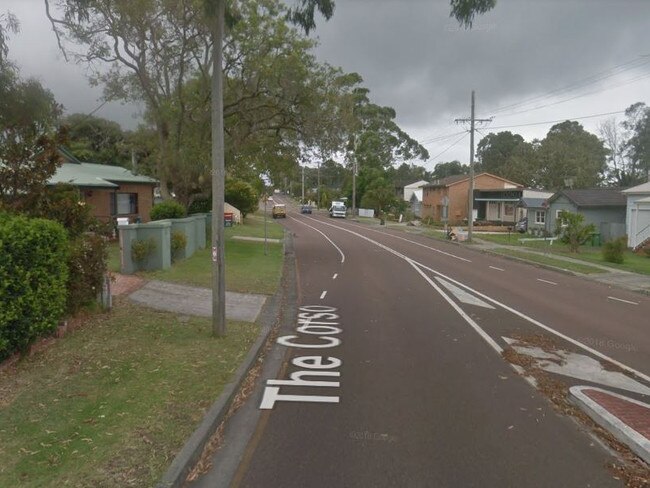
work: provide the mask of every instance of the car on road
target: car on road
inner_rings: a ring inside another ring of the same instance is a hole
[[[277,204],[273,206],[272,211],[272,216],[274,219],[277,218],[286,218],[286,206],[283,204]]]
[[[304,214],[310,214],[312,213],[312,209],[310,205],[302,205],[301,208],[301,213]]]

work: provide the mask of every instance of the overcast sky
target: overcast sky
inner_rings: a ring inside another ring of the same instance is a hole
[[[433,158],[424,165],[431,170],[436,162],[457,159],[467,163],[469,156],[469,136],[459,135],[436,141],[432,139],[462,131],[464,127],[454,124],[454,118],[470,117],[470,91],[475,89],[477,118],[495,117],[492,123],[480,126],[482,134],[503,129],[519,133],[526,139],[543,138],[552,124],[514,126],[620,111],[639,100],[650,105],[650,0],[498,0],[495,10],[476,19],[473,31],[460,30],[455,20],[449,18],[449,1],[443,0],[336,0],[336,12],[329,22],[319,21],[315,34],[319,38],[318,59],[362,75],[374,102],[395,108],[400,126],[425,145]],[[0,12],[12,11],[21,21],[21,33],[12,37],[9,56],[17,62],[25,76],[36,76],[70,112],[90,112],[100,104],[101,89],[89,87],[83,67],[64,63],[44,12],[43,0],[0,0]],[[137,107],[108,104],[96,115],[119,121],[126,129],[137,126]],[[608,116],[579,120],[587,130],[597,133],[598,124]]]

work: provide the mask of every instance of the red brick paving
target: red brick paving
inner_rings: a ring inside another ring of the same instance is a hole
[[[136,276],[115,273],[112,274],[113,280],[111,283],[111,296],[126,295],[132,293],[144,285],[145,280]]]
[[[637,404],[603,392],[591,389],[582,389],[583,393],[630,427],[646,438],[650,440],[650,404],[646,407]]]

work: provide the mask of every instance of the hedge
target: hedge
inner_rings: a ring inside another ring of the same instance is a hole
[[[181,203],[171,200],[167,200],[153,206],[150,215],[151,221],[168,219],[181,218],[186,216],[187,212],[185,208]]]
[[[68,269],[68,244],[66,230],[58,223],[43,219],[30,219],[22,216],[4,215],[0,217],[0,361],[17,351],[25,351],[38,337],[54,331],[66,308]]]

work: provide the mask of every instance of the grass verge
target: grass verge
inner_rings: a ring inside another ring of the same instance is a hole
[[[584,264],[575,263],[554,258],[549,256],[531,252],[521,251],[505,248],[496,248],[490,251],[492,252],[503,255],[515,257],[520,259],[554,267],[585,274],[592,274],[603,273],[603,270],[595,267]]]
[[[257,336],[259,328],[252,324],[229,322],[227,338],[211,338],[209,320],[183,317],[133,306],[119,299],[112,314],[97,316],[42,352],[0,372],[0,486],[38,487],[42,486],[111,487],[151,486],[157,481],[241,362]]]

